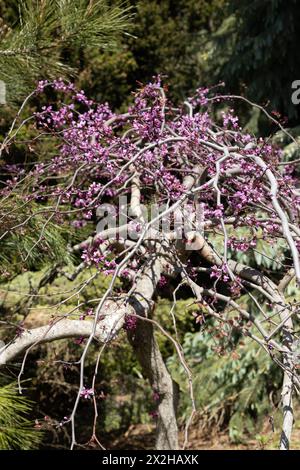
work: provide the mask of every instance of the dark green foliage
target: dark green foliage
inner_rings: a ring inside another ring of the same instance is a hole
[[[65,224],[63,225],[53,218],[53,212],[44,213],[41,206],[39,208],[34,204],[25,204],[21,197],[16,197],[13,201],[9,201],[2,207],[1,214],[5,216],[6,224],[1,227],[1,275],[5,279],[17,274],[27,269],[40,270],[43,266],[51,261],[55,263],[64,262],[71,262],[72,258],[67,249],[67,244],[72,235],[72,226]]]
[[[278,111],[291,119],[299,117],[299,109],[291,101],[292,90],[291,85],[293,81],[299,79],[300,73],[300,60],[298,48],[300,39],[300,15],[299,2],[295,0],[270,0],[266,1],[230,0],[229,5],[228,15],[233,15],[231,25],[223,26],[223,30],[215,37],[216,43],[216,54],[212,59],[212,63],[219,61],[218,73],[214,76],[225,81],[229,91],[241,93],[261,104],[269,104],[269,109]]]
[[[9,383],[0,387],[0,450],[25,450],[36,449],[41,441],[42,437],[42,433],[38,430],[34,428],[34,423],[28,419],[28,415],[32,408],[32,404],[26,397],[19,395],[16,383]],[[3,378],[1,380],[3,383]]]
[[[52,78],[69,75],[73,72],[67,56],[76,55],[85,48],[95,48],[110,49],[115,47],[119,38],[129,27],[130,10],[117,1],[112,9],[105,0],[98,0],[91,2],[87,0],[23,0],[17,3],[19,10],[19,18],[17,24],[9,24],[13,11],[16,16],[16,9],[7,9],[2,4],[4,20],[0,32],[0,79],[5,82],[7,91],[7,101],[15,101],[21,98],[34,87],[34,83],[39,79]]]
[[[202,74],[202,66],[199,67],[198,57],[201,47],[203,34],[213,31],[218,27],[222,19],[222,10],[225,0],[202,1],[184,0],[175,1],[165,0],[151,0],[143,1],[131,0],[130,4],[134,6],[135,16],[132,31],[132,37],[125,37],[122,43],[122,49],[115,52],[105,52],[100,55],[95,54],[86,56],[84,60],[85,65],[79,81],[80,85],[89,88],[94,96],[99,97],[110,102],[115,107],[119,107],[128,101],[128,92],[135,90],[138,82],[147,83],[156,74],[161,74],[167,77],[166,81],[170,86],[170,96],[177,101],[187,96],[200,86],[204,78]]]
[[[228,426],[230,438],[236,442],[242,440],[246,432],[253,434],[258,424],[274,412],[274,402],[278,405],[279,393],[282,378],[281,374],[266,354],[250,341],[242,342],[230,352],[230,347],[225,354],[219,355],[216,348],[221,342],[210,333],[200,331],[194,334],[186,333],[183,345],[183,351],[194,376],[194,389],[199,419],[199,425],[207,432],[213,428],[223,428]],[[186,378],[183,368],[179,366],[178,359],[175,355],[167,361],[174,378],[180,385],[182,392],[181,416],[186,419],[190,412],[190,403]],[[273,403],[269,400],[271,391]]]

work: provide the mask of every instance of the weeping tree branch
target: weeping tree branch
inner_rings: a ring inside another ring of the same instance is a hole
[[[143,268],[136,277],[135,284],[131,295],[118,301],[106,300],[100,312],[99,319],[95,330],[92,321],[70,320],[64,318],[54,321],[49,325],[24,331],[6,346],[0,350],[0,366],[4,366],[13,361],[21,354],[25,352],[25,360],[29,351],[34,347],[40,344],[73,337],[94,338],[101,343],[106,343],[112,340],[123,326],[127,316],[135,315],[149,317],[153,306],[152,298],[164,268],[170,272],[170,265],[155,255],[150,262],[146,262]],[[163,450],[178,449],[178,431],[176,417],[176,411],[178,400],[178,387],[173,381],[165,365],[155,337],[152,324],[138,320],[138,326],[133,334],[129,334],[130,341],[146,376],[155,392],[159,395],[157,428],[156,435],[156,448]]]
[[[52,322],[51,324],[29,330],[25,330],[18,336],[0,350],[0,366],[6,365],[15,360],[18,356],[34,346],[45,343],[68,338],[79,337],[88,338],[92,333],[93,325],[92,321],[70,320],[62,318]],[[103,317],[97,325],[94,337],[101,343],[105,343],[114,338],[123,325],[126,313],[131,308],[126,308],[119,302],[114,302],[108,301],[103,310]]]
[[[167,274],[175,279],[180,274],[190,287],[198,305],[203,303],[209,313],[220,322],[227,322],[227,307],[220,313],[223,304],[238,312],[237,328],[257,342],[284,371],[282,392],[283,414],[283,427],[280,448],[288,450],[293,422],[292,396],[296,383],[295,366],[293,358],[294,339],[293,320],[296,309],[285,301],[284,290],[293,275],[300,279],[298,247],[299,233],[293,208],[297,201],[290,189],[290,180],[281,176],[276,181],[278,158],[264,150],[253,138],[246,145],[238,132],[227,128],[230,123],[236,128],[229,115],[223,129],[207,120],[194,116],[193,101],[184,103],[189,112],[189,120],[180,109],[166,107],[165,94],[158,83],[141,89],[135,101],[135,108],[119,122],[118,117],[109,111],[105,117],[93,111],[85,125],[87,129],[87,139],[82,132],[82,115],[71,115],[80,130],[72,129],[72,135],[66,134],[60,155],[67,165],[59,165],[59,171],[74,171],[71,184],[64,188],[68,202],[70,189],[84,165],[84,178],[79,191],[74,186],[71,204],[77,207],[67,212],[59,199],[51,213],[85,218],[85,211],[103,212],[98,206],[105,196],[116,208],[116,196],[131,194],[129,204],[119,203],[122,211],[129,209],[129,215],[115,227],[113,223],[106,229],[98,224],[96,232],[70,249],[73,253],[83,251],[82,269],[95,264],[100,272],[112,275],[109,285],[95,311],[94,322],[60,319],[44,327],[25,331],[0,351],[0,365],[9,362],[25,351],[24,365],[28,352],[39,343],[78,335],[88,338],[81,355],[79,389],[70,420],[72,424],[72,449],[76,444],[75,417],[84,383],[85,356],[94,337],[104,343],[110,341],[117,333],[129,316],[136,316],[137,328],[128,332],[129,339],[143,370],[158,398],[156,448],[165,450],[178,448],[178,432],[176,419],[177,389],[165,365],[155,337],[153,328],[156,323],[152,318],[155,296],[162,275]],[[243,251],[251,248],[260,239],[253,232],[256,223],[261,228],[264,240],[276,240],[282,235],[290,249],[294,272],[286,275],[278,285],[263,272],[232,260],[228,247]],[[222,232],[224,253],[220,255],[216,244],[210,245],[201,233],[207,229]],[[235,299],[246,291],[259,310],[257,315],[243,308]],[[247,229],[251,241],[239,247],[241,241],[230,234],[226,224],[232,224],[231,229]],[[152,198],[160,204],[166,201],[166,209],[147,220]],[[124,282],[125,293],[115,293],[115,283],[126,271],[130,284]],[[252,293],[252,289],[264,298],[272,308],[272,315],[268,315]],[[45,122],[43,113],[38,119],[39,123],[47,128],[47,121],[58,117],[51,112]],[[89,150],[89,166],[80,163],[86,157],[81,150],[81,145]],[[47,170],[55,179],[58,170],[54,161]],[[216,280],[202,279],[196,272],[209,272]],[[286,202],[278,195],[279,184],[286,189]],[[44,183],[43,177],[33,172],[35,185]],[[51,126],[49,130],[58,138],[62,129]],[[224,283],[230,288],[227,295],[218,287]],[[130,229],[133,224],[139,227],[134,238]],[[50,200],[57,198],[57,189],[48,195]],[[11,183],[13,192],[19,190],[18,182]],[[200,258],[208,268],[195,266]],[[196,212],[200,206],[203,211],[200,222]],[[182,211],[179,224],[176,217],[176,210]],[[95,174],[97,180],[109,181],[104,184],[95,184]],[[33,249],[42,241],[42,232]],[[162,220],[163,233],[157,228]],[[120,139],[121,127],[126,138]],[[105,153],[99,152],[99,145],[105,149]],[[179,345],[177,351],[179,358],[182,352]],[[4,143],[7,147],[12,143],[9,139]],[[11,229],[25,225],[27,220]],[[141,202],[148,204],[146,212]],[[95,122],[99,133],[95,135]],[[61,185],[59,193],[65,193]],[[170,222],[166,230],[164,222]],[[258,210],[264,215],[257,217]],[[133,127],[131,121],[132,116],[135,120]],[[259,332],[253,335],[252,328]],[[282,363],[277,357],[282,354]]]
[[[284,369],[284,373],[281,397],[282,399],[283,417],[282,432],[280,442],[280,449],[285,451],[289,449],[294,417],[292,398],[294,387],[295,365],[293,361],[294,331],[292,317],[293,313],[284,298],[283,291],[286,285],[292,278],[295,274],[294,269],[290,270],[287,276],[277,285],[259,271],[229,259],[227,262],[229,268],[236,275],[259,286],[268,299],[271,297],[273,301],[275,311],[279,316],[281,323],[276,329],[275,333],[280,330],[282,337],[282,343],[285,350],[282,355]],[[188,240],[193,244],[193,248],[198,251],[207,262],[221,266],[223,261],[207,242],[202,235],[196,232],[192,232],[188,234]],[[264,332],[259,321],[255,318],[253,322],[262,334],[265,340],[269,342],[274,333],[273,331],[268,335]],[[212,294],[220,298],[223,296],[212,292]],[[233,303],[228,299],[229,303]]]

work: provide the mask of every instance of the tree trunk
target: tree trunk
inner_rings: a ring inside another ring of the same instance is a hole
[[[153,325],[145,321],[139,320],[135,331],[128,336],[131,344],[142,367],[144,373],[147,377],[153,390],[159,398],[157,402],[158,408],[158,413],[156,433],[156,443],[155,448],[158,450],[174,450],[178,449],[178,430],[176,416],[179,394],[179,387],[172,379],[166,367],[154,335]]]
[[[283,343],[290,351],[283,354],[283,363],[287,370],[284,373],[283,383],[281,396],[283,413],[283,418],[282,431],[280,439],[280,450],[290,450],[290,442],[294,420],[294,415],[292,398],[294,385],[293,382],[293,375],[295,372],[295,368],[292,351],[293,349],[293,323],[291,319],[289,319],[282,329]]]

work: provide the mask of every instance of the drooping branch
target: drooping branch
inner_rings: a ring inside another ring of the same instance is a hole
[[[37,345],[62,339],[78,337],[88,338],[92,334],[93,324],[91,321],[72,320],[61,318],[53,321],[51,324],[28,330],[22,331],[22,333],[0,350],[0,366],[5,365],[15,360],[18,356],[34,346]],[[126,312],[131,311],[130,307],[126,307],[120,302],[107,301],[103,310],[103,317],[97,325],[95,337],[99,342],[104,343],[113,339],[124,323]]]
[[[284,373],[282,389],[283,422],[280,443],[280,450],[288,450],[290,445],[290,440],[294,418],[292,399],[293,391],[294,387],[293,383],[295,372],[295,366],[293,359],[294,333],[292,315],[290,307],[285,301],[283,294],[283,290],[285,283],[285,278],[277,287],[268,277],[257,270],[231,260],[227,260],[228,268],[232,270],[234,274],[253,283],[259,287],[261,292],[265,293],[268,299],[272,299],[275,311],[279,316],[281,323],[274,331],[267,335],[262,328],[260,323],[257,319],[253,319],[253,324],[255,324],[265,340],[269,342],[276,331],[281,331],[282,339],[282,343],[285,350],[282,355],[284,369]],[[194,232],[190,232],[188,240],[193,243],[193,248],[198,251],[203,258],[210,263],[220,266],[223,261],[207,242],[201,234]],[[288,275],[288,281],[295,274],[293,269]],[[215,295],[220,298],[225,297],[212,291],[210,295]],[[232,303],[228,298],[227,302]],[[238,305],[235,306],[241,311]]]
[[[298,250],[294,239],[290,232],[289,223],[287,216],[281,207],[278,200],[278,183],[273,173],[268,166],[262,159],[261,157],[254,157],[256,162],[264,171],[269,181],[271,186],[270,191],[272,204],[281,221],[282,225],[282,230],[290,248],[294,264],[295,273],[298,281],[300,284],[300,260]]]
[[[83,261],[70,277],[60,266],[58,271],[73,280],[80,271],[88,266],[96,266],[96,273],[112,274],[111,281],[95,312],[94,322],[80,322],[62,319],[39,329],[24,332],[1,352],[10,352],[12,361],[21,351],[27,353],[38,343],[71,336],[82,336],[88,339],[81,353],[79,390],[70,420],[72,424],[72,448],[76,445],[75,416],[84,383],[85,356],[94,337],[107,343],[116,333],[125,316],[126,328],[131,324],[127,315],[136,316],[137,326],[128,335],[144,373],[157,397],[157,432],[156,447],[161,450],[178,448],[176,414],[177,391],[165,365],[153,331],[154,325],[160,329],[153,317],[156,288],[166,282],[162,275],[172,276],[175,285],[180,274],[191,289],[194,304],[202,307],[222,325],[236,324],[246,336],[257,342],[284,371],[282,397],[284,418],[281,448],[288,448],[293,423],[292,394],[297,382],[292,354],[294,343],[293,318],[298,310],[286,302],[283,290],[292,277],[287,274],[277,286],[268,270],[257,269],[230,259],[236,251],[245,252],[257,246],[258,242],[273,244],[282,238],[288,243],[294,263],[293,268],[298,279],[300,231],[297,227],[299,215],[297,193],[291,176],[278,171],[280,156],[270,145],[263,146],[254,137],[243,136],[233,115],[226,112],[223,125],[213,123],[208,111],[203,114],[201,108],[207,102],[205,92],[186,102],[183,108],[171,108],[158,81],[140,90],[127,114],[117,115],[107,108],[91,105],[82,92],[79,96],[80,103],[88,108],[87,114],[74,102],[75,111],[63,105],[38,114],[38,125],[63,142],[57,158],[46,167],[34,169],[32,173],[34,184],[26,183],[21,179],[11,181],[5,197],[9,198],[10,187],[14,196],[25,185],[23,194],[39,199],[38,183],[48,188],[48,201],[56,203],[46,209],[59,218],[68,217],[77,228],[95,216],[102,218],[97,227],[77,238],[71,252],[82,252]],[[123,217],[104,227],[101,202],[109,203]],[[115,306],[122,318],[102,329],[108,319],[103,313],[107,302]],[[218,253],[218,244],[211,238],[209,244],[203,235],[204,230],[222,232],[223,254]],[[239,302],[238,298],[245,293],[256,305],[255,313]],[[22,223],[12,226],[11,231],[24,226],[37,215],[30,212]],[[75,92],[60,81],[53,86],[58,91]],[[115,289],[117,279],[125,279],[122,293]],[[44,231],[42,231],[31,251],[42,244]],[[55,181],[59,175],[60,185],[48,186],[47,177]],[[285,269],[291,263],[288,257],[281,265]],[[159,213],[152,211],[153,205],[160,205]],[[231,311],[239,312],[238,317],[231,318]],[[201,106],[199,111],[195,109],[197,99]],[[266,303],[259,304],[262,295]],[[196,266],[200,257],[204,262]],[[177,352],[180,358],[181,350],[179,345]],[[188,372],[189,384],[193,383]],[[57,331],[65,323],[63,331]],[[9,214],[6,207],[4,218]],[[132,227],[138,228],[133,235]],[[48,221],[40,226],[46,228]],[[65,120],[66,113],[71,121]]]

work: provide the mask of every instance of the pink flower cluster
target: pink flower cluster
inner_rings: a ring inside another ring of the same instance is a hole
[[[125,320],[124,329],[129,332],[131,331],[131,332],[135,330],[137,325],[137,317],[132,315],[126,315]]]
[[[229,238],[228,242],[228,246],[234,250],[237,251],[245,252],[249,250],[251,248],[255,248],[258,241],[254,238],[250,239],[252,240],[248,240],[244,237],[240,237],[242,238],[238,239],[234,236],[233,236]]]
[[[166,204],[170,207],[182,197],[193,208],[197,205],[203,207],[203,223],[217,231],[222,228],[220,222],[229,220],[233,228],[244,227],[245,233],[241,239],[236,236],[229,237],[228,246],[233,252],[243,252],[256,247],[256,240],[253,230],[259,229],[261,238],[270,243],[282,235],[282,226],[274,207],[270,186],[264,171],[257,163],[257,157],[261,158],[276,177],[278,185],[278,197],[283,208],[288,207],[288,216],[292,224],[299,225],[299,178],[295,164],[278,167],[282,153],[263,138],[258,139],[240,130],[237,118],[232,109],[223,113],[221,122],[214,123],[209,104],[222,101],[221,95],[212,96],[213,89],[199,88],[195,95],[180,106],[175,106],[168,101],[166,89],[162,87],[161,78],[157,77],[151,83],[141,87],[133,97],[133,102],[126,113],[114,113],[107,104],[98,104],[87,98],[82,90],[76,90],[75,86],[62,80],[39,82],[36,92],[41,104],[35,116],[37,132],[52,136],[55,154],[42,163],[33,164],[30,170],[23,165],[5,165],[6,179],[0,192],[5,197],[16,194],[16,189],[26,174],[27,182],[22,195],[26,203],[39,204],[52,213],[54,208],[53,222],[75,230],[80,241],[95,233],[97,221],[97,208],[104,202],[116,207],[118,196],[127,196],[129,209],[132,179],[135,171],[140,177],[141,202],[147,206],[153,204]],[[100,239],[95,240],[80,251],[81,259],[89,266],[95,266],[104,274],[112,274],[122,258],[111,240],[106,240],[105,251],[100,246]],[[140,266],[141,256],[137,252],[119,274],[125,282],[131,282]],[[214,266],[210,277],[228,282],[230,278],[225,267]],[[128,217],[125,221],[133,231],[140,235],[144,225],[138,220]],[[186,183],[194,175],[193,191],[199,184],[202,188],[190,195]],[[49,104],[47,89],[53,89],[57,99]],[[236,149],[225,158],[224,149],[232,148]],[[191,274],[195,279],[199,275],[190,268]],[[200,167],[203,171],[202,178],[197,176]],[[146,249],[151,250],[150,243]]]
[[[94,395],[94,390],[91,388],[87,388],[84,386],[80,392],[80,396],[85,399],[91,399]]]
[[[221,267],[215,266],[217,265],[212,266],[210,274],[210,278],[224,281],[224,282],[228,282],[230,279],[227,266],[224,263]]]

